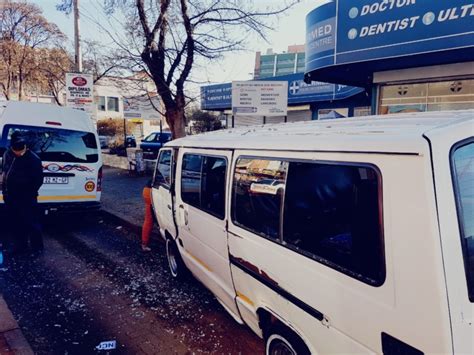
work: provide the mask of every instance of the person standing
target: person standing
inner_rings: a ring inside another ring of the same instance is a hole
[[[151,193],[152,187],[152,182],[153,181],[149,180],[144,188],[142,193],[145,205],[145,215],[144,222],[142,228],[142,237],[141,244],[142,250],[146,252],[151,251],[149,245],[150,237],[152,232],[153,224]]]
[[[17,254],[26,252],[28,247],[28,241],[30,241],[30,248],[34,252],[43,250],[43,241],[38,212],[37,199],[38,191],[43,183],[43,172],[42,163],[40,159],[35,153],[28,149],[26,140],[20,132],[14,132],[11,137],[10,147],[5,153],[3,157],[3,170],[2,187],[5,205],[9,216],[9,221],[13,237],[13,248],[12,253]]]

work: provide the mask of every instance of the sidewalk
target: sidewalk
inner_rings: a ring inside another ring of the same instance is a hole
[[[0,354],[5,355],[27,355],[34,354],[28,343],[22,333],[18,325],[1,294],[0,295]]]
[[[101,199],[102,205],[102,211],[106,213],[109,217],[116,219],[120,223],[124,224],[136,233],[140,235],[142,225],[144,218],[144,203],[142,193],[144,187],[149,179],[151,179],[151,175],[141,176],[133,176],[129,175],[128,171],[107,166],[104,166],[104,177],[102,195]],[[159,234],[155,225],[154,233]]]

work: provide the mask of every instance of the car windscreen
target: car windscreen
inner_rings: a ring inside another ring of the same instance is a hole
[[[151,134],[145,138],[144,137],[143,142],[151,142],[155,141],[157,134],[155,133],[153,133]]]
[[[455,146],[451,153],[451,162],[457,207],[457,211],[464,257],[464,262],[470,302],[474,302],[474,142],[470,141],[461,143]]]
[[[10,141],[12,133],[16,131],[20,131],[25,139],[29,149],[33,151],[39,156],[42,161],[47,161],[77,163],[96,163],[99,157],[97,143],[94,133],[45,127],[40,127],[17,125],[5,125],[2,136],[2,146],[4,149],[10,146]]]

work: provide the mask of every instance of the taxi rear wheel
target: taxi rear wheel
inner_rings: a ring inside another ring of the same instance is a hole
[[[174,240],[168,237],[166,240],[166,253],[170,272],[173,278],[178,279],[182,279],[186,275],[187,271],[186,267],[183,262],[181,256]]]

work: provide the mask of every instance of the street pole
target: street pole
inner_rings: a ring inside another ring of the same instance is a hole
[[[74,14],[74,28],[75,50],[75,62],[76,70],[78,73],[82,73],[83,68],[82,67],[82,57],[80,41],[80,26],[79,22],[80,18],[79,11],[79,1],[81,0],[73,0]]]

